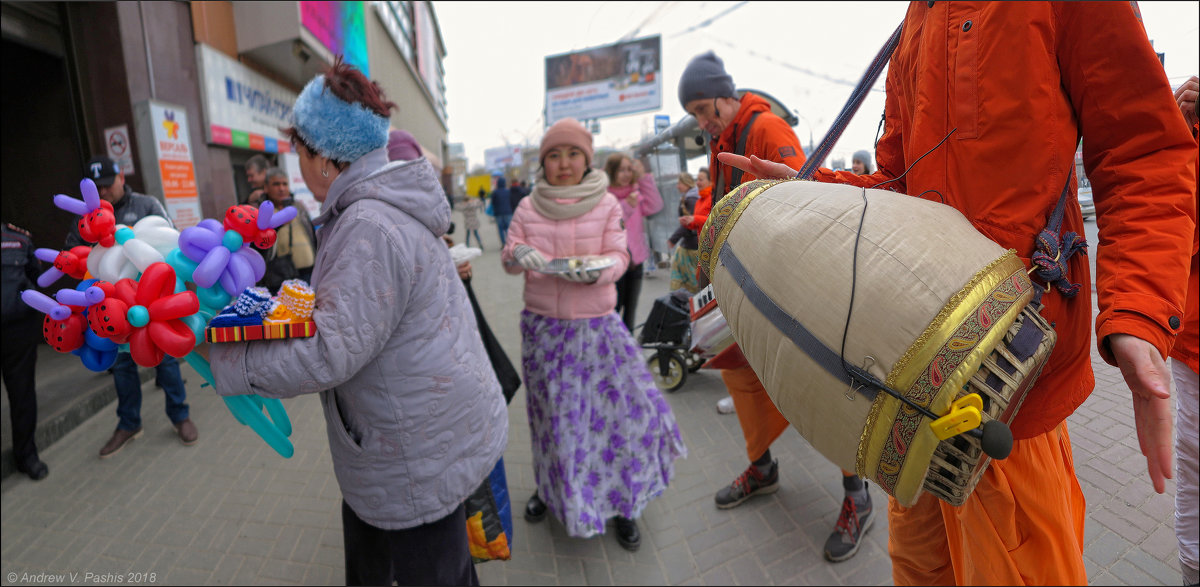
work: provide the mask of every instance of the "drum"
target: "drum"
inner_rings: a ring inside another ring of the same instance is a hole
[[[1041,289],[1030,281],[1025,265],[1013,250],[1005,250],[977,231],[961,213],[946,205],[887,191],[804,181],[752,181],[738,187],[715,206],[701,233],[700,261],[736,341],[781,413],[820,452],[836,464],[874,481],[903,505],[912,505],[925,489],[955,506],[963,503],[990,462],[978,438],[965,434],[939,439],[922,409],[941,416],[959,399],[977,393],[982,421],[1010,422],[1050,354],[1056,339],[1053,330],[1039,314]],[[904,401],[849,375],[863,372],[903,397]]]

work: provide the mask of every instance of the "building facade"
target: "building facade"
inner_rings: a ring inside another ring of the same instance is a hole
[[[248,192],[244,170],[245,161],[259,152],[281,167],[294,167],[294,156],[281,132],[301,87],[339,54],[379,82],[390,100],[400,105],[391,117],[393,126],[413,133],[428,158],[441,171],[448,157],[447,126],[442,63],[445,51],[435,13],[430,2],[125,2],[3,2],[3,155],[3,219],[31,230],[38,246],[60,249],[75,216],[52,206],[52,195],[63,192],[77,197],[83,164],[94,155],[108,154],[121,163],[130,188],[161,198],[180,228],[206,217],[218,218]]]

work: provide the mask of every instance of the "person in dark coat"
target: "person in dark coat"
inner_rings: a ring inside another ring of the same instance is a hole
[[[506,242],[508,228],[512,218],[514,206],[512,200],[512,193],[507,187],[506,181],[502,176],[496,180],[496,188],[491,195],[491,203],[494,216],[497,222],[500,239],[503,247]]]

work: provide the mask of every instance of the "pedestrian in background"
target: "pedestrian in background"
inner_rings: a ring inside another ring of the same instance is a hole
[[[217,344],[210,349],[216,391],[223,395],[250,394],[279,398],[319,392],[326,420],[334,470],[341,490],[346,582],[350,585],[472,585],[479,584],[468,546],[464,500],[479,486],[504,452],[508,422],[500,387],[489,365],[462,282],[441,239],[450,223],[450,211],[433,166],[425,159],[388,163],[388,113],[396,106],[387,100],[379,86],[338,56],[330,70],[308,82],[297,99],[287,133],[299,158],[302,177],[322,207],[319,249],[314,270],[316,336],[308,338]]]
[[[617,295],[616,308],[628,330],[632,332],[635,326],[637,304],[644,274],[644,263],[650,255],[645,229],[645,218],[663,208],[662,199],[651,175],[643,172],[640,176],[635,174],[634,159],[622,153],[613,153],[606,159],[605,168],[609,183],[608,191],[619,201],[627,237],[631,263],[616,285]]]
[[[507,187],[506,181],[504,177],[499,177],[496,181],[496,187],[493,191],[490,197],[490,202],[493,215],[496,220],[502,247],[506,244],[507,234],[513,215],[513,210],[510,190]]]
[[[700,289],[697,277],[698,259],[698,236],[696,232],[680,225],[668,240],[668,249],[674,249],[672,258],[670,290],[684,289],[694,295]],[[691,215],[699,198],[699,192],[695,180],[686,172],[680,172],[677,183],[677,189],[682,194],[678,210],[679,217]]]
[[[124,174],[113,160],[104,156],[92,158],[84,169],[84,176],[93,180],[102,199],[112,204],[117,223],[132,227],[145,216],[156,215],[170,220],[157,198],[135,192],[126,185]],[[119,352],[112,369],[117,396],[117,414],[119,421],[116,430],[99,452],[101,459],[110,457],[119,451],[130,441],[142,435],[143,430],[140,412],[142,401],[142,383],[138,367],[129,352]],[[176,430],[181,442],[186,446],[192,446],[198,439],[198,430],[189,416],[185,385],[177,359],[165,354],[163,359],[155,368],[157,385],[163,389],[165,396],[165,411]],[[73,221],[66,240],[66,248],[89,244],[79,234],[78,223]]]
[[[247,196],[242,202],[244,204],[249,204],[257,207],[263,200],[265,196],[266,178],[266,174],[267,170],[273,167],[269,160],[263,154],[257,154],[248,159],[245,165],[245,172],[246,178],[250,191]]]
[[[852,158],[851,172],[857,175],[864,175],[873,173],[872,159],[870,153],[866,150],[860,150],[855,152]]]
[[[0,276],[4,341],[2,348],[2,375],[9,402],[13,455],[17,470],[37,482],[48,476],[48,466],[40,460],[35,441],[37,418],[36,373],[37,348],[42,336],[43,317],[22,301],[20,295],[23,290],[35,288],[36,280],[41,272],[41,264],[34,254],[35,249],[29,232],[8,223],[2,223],[2,252],[3,270]]]
[[[620,204],[608,191],[607,175],[589,167],[593,153],[592,134],[577,121],[569,118],[555,123],[544,135],[538,156],[543,170],[533,190],[516,211],[509,241],[501,253],[505,271],[524,275],[524,309],[521,314],[522,358],[537,492],[528,500],[524,516],[531,522],[541,521],[549,510],[563,523],[569,536],[586,537],[604,533],[607,519],[615,517],[618,543],[631,552],[641,546],[637,520],[650,500],[661,494],[674,474],[674,460],[687,454],[670,407],[656,386],[634,339],[615,312],[615,283],[629,262]],[[613,264],[605,268],[591,268],[585,263],[556,274],[543,273],[548,260],[558,258],[602,259]]]
[[[266,197],[278,211],[289,206],[295,206],[298,212],[295,218],[287,224],[276,229],[276,240],[267,260],[268,276],[264,277],[266,287],[276,293],[285,279],[274,279],[267,281],[270,274],[280,275],[272,270],[273,264],[288,263],[294,270],[295,276],[307,282],[311,282],[316,252],[316,241],[315,232],[309,215],[303,204],[296,201],[290,191],[288,174],[279,168],[270,168],[266,174]]]
[[[472,234],[474,234],[479,249],[484,250],[481,238],[478,231],[480,226],[479,213],[484,207],[483,201],[486,197],[486,190],[480,187],[477,197],[468,196],[461,206],[460,210],[463,216],[463,220],[465,232],[464,240],[466,246],[470,247],[470,239]]]

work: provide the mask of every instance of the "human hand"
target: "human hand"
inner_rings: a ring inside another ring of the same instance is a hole
[[[471,265],[469,261],[464,261],[463,263],[456,266],[457,272],[460,279],[465,281],[470,279],[472,276],[472,270]]]
[[[1128,334],[1112,334],[1106,340],[1132,395],[1135,422],[1140,449],[1147,461],[1148,472],[1156,492],[1162,494],[1165,489],[1165,479],[1173,478],[1173,437],[1169,377],[1165,363],[1155,347],[1149,342]]]
[[[206,341],[198,345],[194,348],[194,352],[198,355],[202,357],[206,361],[210,361],[209,354],[210,356],[211,343],[206,340]]]
[[[686,228],[691,225],[694,220],[694,216],[689,215],[679,217],[679,222],[681,226]]]
[[[1174,91],[1174,94],[1176,102],[1189,126],[1195,125],[1198,121],[1197,114],[1197,97],[1200,92],[1200,78],[1193,76]]]
[[[753,155],[748,158],[745,156],[724,152],[718,154],[718,161],[752,174],[759,179],[790,179],[795,177],[798,171],[785,164],[761,159]]]
[[[558,274],[559,277],[572,282],[589,284],[597,281],[600,275],[600,270],[596,269],[585,269],[581,264],[579,267],[571,268],[564,272]]]
[[[535,271],[543,269],[547,263],[546,258],[534,248],[525,244],[519,244],[514,247],[513,255],[518,264],[525,269]]]
[[[629,194],[626,199],[627,204],[632,207],[636,207],[638,203],[640,197],[640,193],[637,189],[633,189]]]

